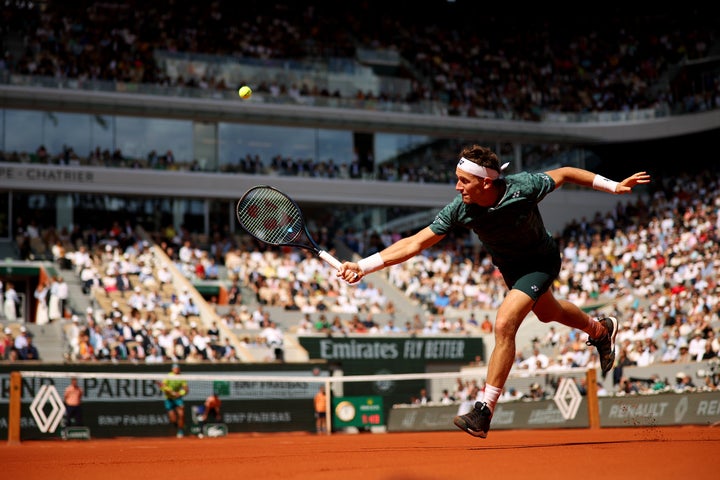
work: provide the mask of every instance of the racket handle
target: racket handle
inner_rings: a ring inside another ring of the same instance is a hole
[[[339,270],[342,264],[339,260],[327,252],[322,250],[318,252],[318,256],[324,260],[332,266],[337,270]]]

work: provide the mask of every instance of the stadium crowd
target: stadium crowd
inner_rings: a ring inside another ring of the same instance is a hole
[[[708,170],[663,180],[647,199],[618,204],[614,211],[570,222],[560,237],[565,260],[555,289],[577,304],[616,315],[620,320],[614,381],[618,389],[635,390],[622,375],[623,366],[681,362],[700,362],[719,358],[720,286],[714,273],[720,266],[717,232],[720,227],[720,184],[717,173]],[[245,237],[227,238],[218,235],[207,249],[194,244],[188,231],[168,229],[160,234],[158,243],[180,273],[192,281],[217,277],[231,285],[226,312],[221,317],[224,325],[243,335],[243,345],[263,345],[273,360],[271,338],[282,339],[283,329],[297,334],[356,335],[395,335],[482,334],[475,312],[496,308],[505,288],[485,252],[461,233],[440,243],[437,249],[386,270],[386,278],[411,298],[424,303],[426,314],[406,318],[371,280],[352,287],[338,280],[321,260],[292,248],[280,250],[259,246]],[[64,257],[72,258],[74,273],[84,280],[87,293],[104,302],[105,309],[89,309],[85,316],[73,315],[67,330],[71,361],[237,361],[237,353],[228,338],[221,339],[216,328],[200,326],[188,293],[165,288],[172,280],[166,264],[150,253],[147,242],[137,239],[131,226],[115,224],[107,231],[80,234],[40,229],[44,238],[60,237],[62,245],[78,246],[72,254],[55,249],[56,261]],[[515,368],[531,370],[591,366],[597,359],[576,331],[559,332],[552,328],[546,337],[534,339],[531,345],[520,346]],[[362,254],[393,240],[391,235],[369,231],[353,241]],[[4,335],[3,359],[19,358],[27,332],[15,337]],[[271,318],[268,306],[297,313],[297,324],[280,325]],[[464,258],[472,258],[480,268],[473,268]],[[256,298],[243,298],[243,290]],[[386,319],[383,323],[374,320],[378,315]],[[28,230],[39,228],[31,223]]]
[[[3,44],[0,73],[89,81],[96,80],[145,83],[150,85],[234,92],[238,87],[207,69],[201,73],[171,76],[154,52],[193,55],[215,54],[252,62],[293,61],[341,58],[354,61],[360,50],[397,53],[411,67],[386,70],[383,75],[409,78],[413,87],[408,93],[356,91],[352,96],[370,104],[374,101],[413,103],[429,100],[444,103],[449,114],[539,120],[545,112],[574,113],[628,111],[666,106],[675,113],[705,111],[720,107],[720,78],[711,61],[718,48],[715,28],[716,12],[699,8],[673,14],[609,8],[591,19],[558,17],[549,5],[527,18],[499,8],[465,15],[474,7],[452,2],[437,7],[430,16],[414,10],[409,23],[407,9],[369,0],[353,6],[318,0],[302,5],[255,2],[242,8],[255,13],[252,21],[240,20],[235,3],[220,0],[207,9],[162,1],[151,9],[137,8],[134,1],[107,3],[88,1],[70,4],[54,1],[41,4],[12,3],[3,11],[9,38],[25,38],[23,49]],[[35,152],[11,151],[0,153],[0,161],[24,163],[72,164],[193,171],[202,168],[194,158],[176,158],[170,147],[164,152],[149,151],[144,159],[109,150],[76,152],[71,145],[50,153],[42,144]],[[294,175],[328,178],[366,178],[356,159],[317,161],[276,154],[272,159],[240,154],[236,163],[207,168],[247,174]],[[452,144],[439,151],[428,151],[420,158],[397,165],[379,163],[369,176],[384,181],[453,182],[446,169],[429,169],[425,158],[445,158],[444,152],[457,150]],[[313,85],[285,85],[281,79],[261,81],[254,90],[277,97],[341,96]],[[535,147],[523,153],[523,162],[528,167],[558,154],[555,148]],[[693,68],[670,77],[671,67],[681,65],[691,61]],[[382,10],[382,18],[368,12]],[[482,37],[474,32],[482,24]]]
[[[591,16],[569,19],[547,6],[522,16],[498,6],[477,11],[472,3],[450,2],[425,10],[370,0],[351,5],[319,0],[304,4],[215,1],[207,8],[176,2],[156,2],[151,9],[128,2],[76,2],[10,3],[3,12],[8,33],[28,40],[24,49],[14,52],[7,48],[0,68],[10,73],[66,79],[132,82],[180,88],[235,91],[245,80],[232,85],[229,78],[213,74],[212,69],[170,75],[155,55],[157,51],[189,55],[217,55],[269,65],[273,59],[286,62],[355,60],[363,49],[384,57],[390,51],[404,60],[384,75],[408,78],[412,86],[407,92],[357,90],[352,96],[371,105],[381,102],[412,103],[428,100],[443,102],[448,114],[474,116],[488,113],[514,119],[539,120],[546,111],[567,112],[623,111],[668,105],[676,111],[699,111],[718,108],[718,76],[680,76],[671,80],[663,77],[671,67],[692,60],[698,66],[715,49],[717,16],[715,9],[697,7],[670,13],[607,6]],[[263,79],[254,90],[276,97],[342,96],[320,84],[289,84],[281,79]]]
[[[456,24],[412,24],[393,12],[373,26],[363,9],[377,6],[365,1],[349,17],[327,15],[334,2],[318,2],[321,8],[306,5],[299,11],[252,2],[260,13],[251,21],[233,14],[233,2],[214,2],[207,18],[158,4],[148,11],[134,8],[134,2],[111,4],[88,2],[88,9],[68,8],[61,2],[46,2],[43,13],[13,7],[4,12],[9,31],[26,34],[32,41],[19,57],[5,56],[0,69],[17,74],[146,83],[207,89],[236,89],[221,78],[170,78],[155,61],[153,50],[193,53],[217,53],[258,59],[355,57],[357,47],[397,50],[417,72],[409,95],[381,92],[377,98],[394,102],[443,101],[451,114],[473,116],[483,111],[506,112],[511,119],[538,120],[544,111],[581,112],[653,108],[664,103],[684,112],[720,108],[720,84],[716,75],[698,90],[650,88],[671,66],[685,59],[702,60],[711,53],[715,43],[712,15],[695,17],[689,25],[683,16],[646,16],[620,29],[617,20],[584,25],[546,17],[539,32],[525,24],[509,25],[496,16],[481,17],[489,26],[486,39],[461,34],[465,19],[455,18]],[[647,199],[570,223],[559,238],[565,258],[556,291],[577,304],[617,315],[620,325],[614,382],[619,393],[641,389],[621,374],[623,366],[708,361],[720,354],[720,288],[714,273],[719,269],[720,184],[717,172],[706,171],[664,179]],[[268,348],[268,359],[278,360],[275,345],[282,342],[283,330],[304,334],[345,335],[395,335],[482,334],[474,312],[496,309],[506,289],[484,250],[462,231],[423,255],[382,272],[391,283],[427,308],[425,314],[406,319],[373,281],[352,288],[335,278],[327,264],[302,252],[264,248],[245,239],[219,234],[201,245],[188,231],[158,233],[156,242],[187,280],[222,280],[230,284],[229,307],[222,317],[224,325],[242,334],[242,344]],[[143,362],[175,361],[238,361],[235,345],[216,328],[200,325],[192,294],[172,287],[172,272],[134,233],[133,225],[113,225],[106,230],[64,231],[37,225],[16,224],[21,250],[32,254],[30,239],[40,238],[56,262],[69,258],[88,295],[104,306],[72,313],[66,328],[69,361]],[[552,332],[519,350],[515,368],[528,370],[592,366],[597,360],[577,332]],[[245,156],[234,168],[244,173],[273,172],[286,175],[353,176],[353,165],[308,165],[305,160],[277,157],[267,162]],[[121,152],[89,152],[88,164],[137,168],[171,168],[175,161],[171,149],[162,155],[151,151],[145,159],[125,159]],[[8,362],[40,357],[23,326],[18,331],[4,330],[0,358]],[[364,256],[390,243],[400,232],[344,231],[337,238]],[[70,149],[49,153],[41,145],[33,155],[40,162],[70,164],[81,159]],[[280,325],[272,319],[267,306],[297,313],[297,325]],[[427,181],[423,172],[384,171],[379,178]],[[293,85],[258,85],[257,91],[280,95],[292,91]],[[299,95],[336,95],[301,85]],[[4,158],[10,161],[26,161],[13,151]],[[357,92],[356,97],[372,98],[373,92]],[[327,232],[315,236],[331,244]],[[242,296],[250,290],[253,303]]]
[[[379,163],[370,170],[362,165],[357,157],[341,160],[315,161],[311,158],[295,158],[278,154],[265,161],[258,155],[247,154],[239,157],[236,163],[223,164],[216,168],[206,167],[202,170],[197,161],[176,159],[171,149],[160,155],[154,150],[149,152],[145,158],[137,158],[124,154],[119,148],[112,152],[97,148],[85,155],[78,155],[72,146],[65,145],[60,152],[49,152],[44,145],[40,145],[35,152],[18,151],[4,152],[0,151],[0,162],[34,164],[104,167],[177,171],[212,171],[226,173],[258,174],[274,176],[286,176],[327,179],[371,179],[381,181],[394,181],[428,183],[447,183],[452,181],[449,174],[438,168],[434,169],[425,163],[411,160],[400,165],[396,165],[392,162]],[[541,154],[535,155],[531,152],[528,157],[531,162],[533,158],[548,158]],[[446,146],[441,150],[448,151],[452,146]]]

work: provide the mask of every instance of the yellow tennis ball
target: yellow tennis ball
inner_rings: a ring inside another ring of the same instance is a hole
[[[250,87],[246,86],[242,86],[238,91],[239,96],[243,99],[247,99],[251,97],[252,93],[252,91]]]

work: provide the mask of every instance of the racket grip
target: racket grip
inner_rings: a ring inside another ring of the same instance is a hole
[[[318,256],[334,267],[337,270],[341,268],[342,262],[341,262],[336,258],[327,252],[322,250],[318,252]]]

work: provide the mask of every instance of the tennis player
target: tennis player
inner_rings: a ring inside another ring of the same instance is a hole
[[[187,381],[177,377],[181,374],[181,368],[176,362],[172,367],[171,371],[161,384],[161,389],[165,397],[164,404],[170,423],[176,427],[176,436],[181,439],[184,435],[184,425],[185,421],[184,406],[184,397],[189,390]]]
[[[588,344],[598,348],[603,376],[611,369],[614,363],[617,320],[613,317],[594,319],[569,301],[556,299],[550,289],[561,269],[561,255],[559,247],[544,225],[538,206],[545,196],[568,182],[615,194],[629,194],[634,186],[651,182],[647,172],[638,172],[620,182],[613,181],[586,170],[572,167],[563,167],[541,173],[523,172],[506,176],[501,173],[507,164],[501,166],[495,153],[483,146],[473,145],[462,150],[456,169],[456,198],[440,211],[431,224],[413,235],[401,239],[379,252],[356,262],[344,262],[337,275],[351,283],[361,280],[365,275],[405,261],[437,243],[457,227],[472,229],[481,241],[502,275],[509,290],[497,312],[495,322],[495,346],[489,360],[486,383],[482,398],[469,413],[455,417],[454,424],[473,436],[486,438],[493,412],[513,364],[516,351],[515,336],[522,322],[532,310],[541,322],[557,322],[588,334]]]

